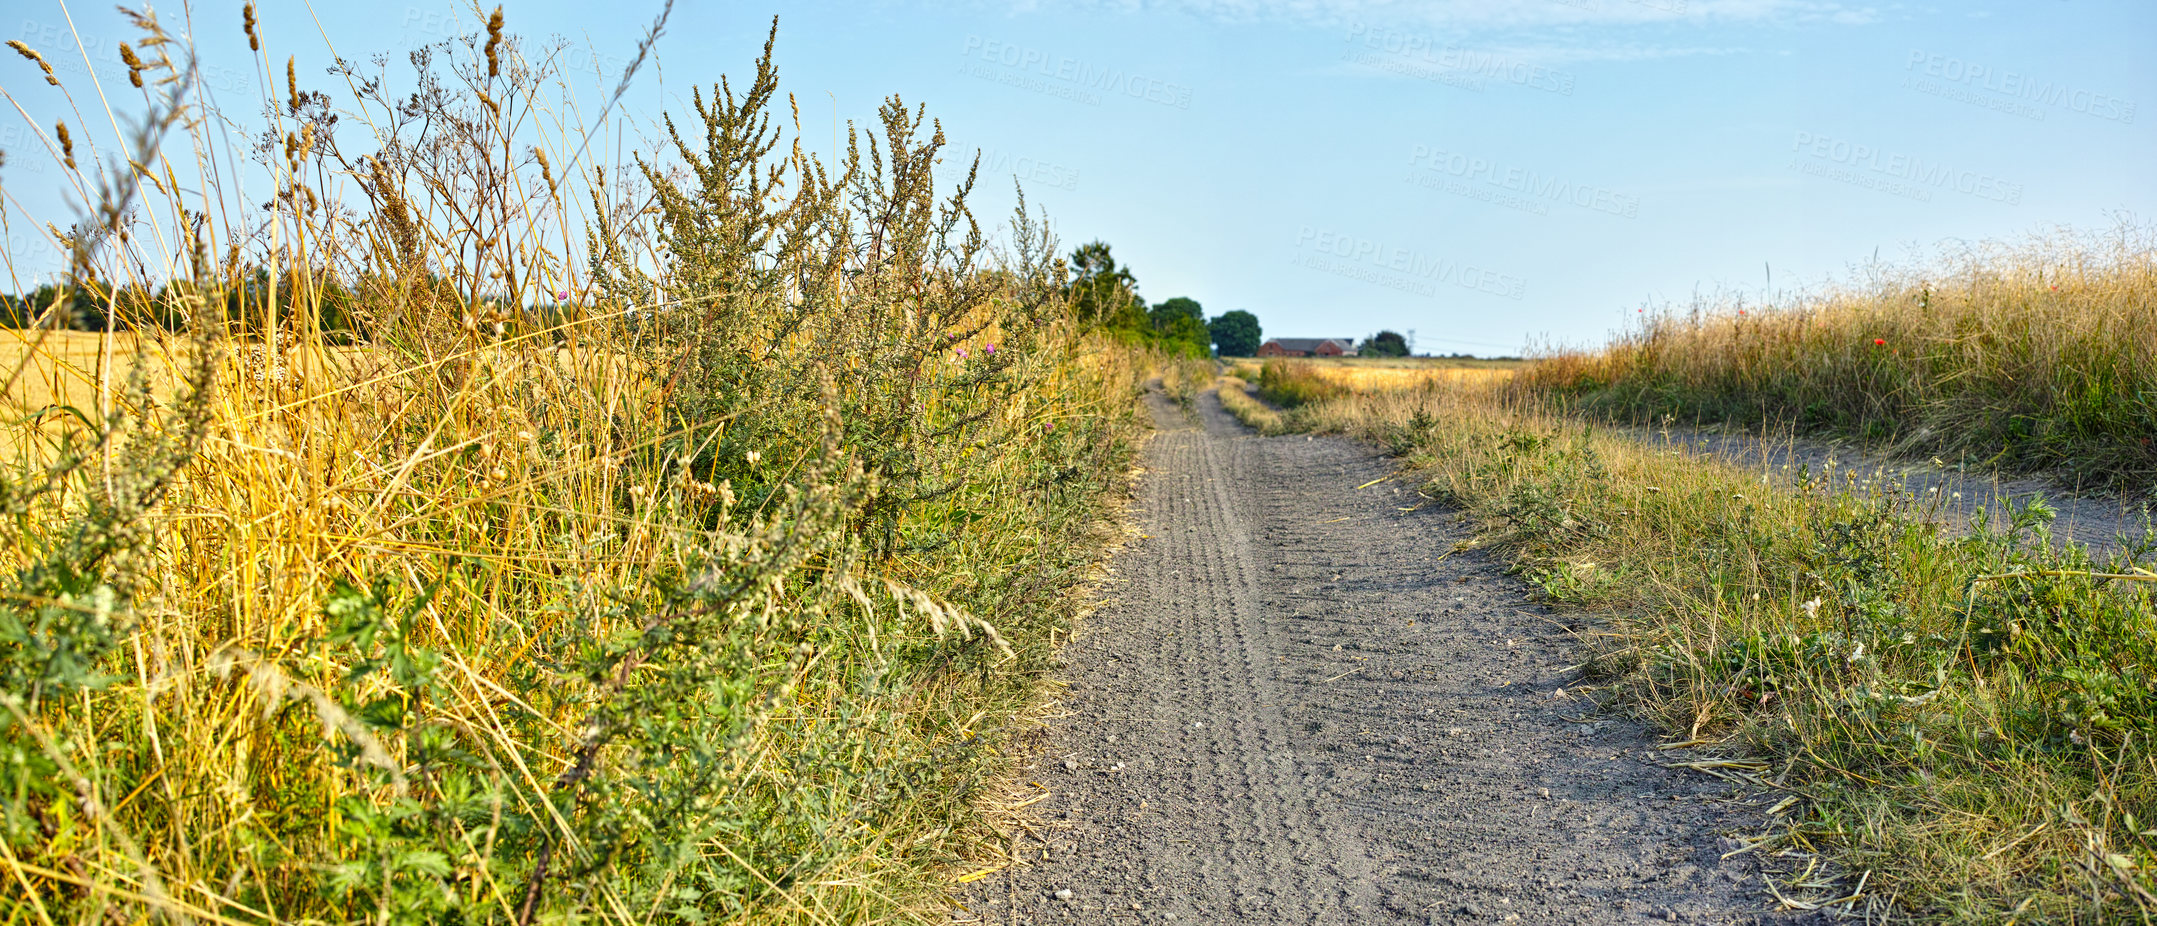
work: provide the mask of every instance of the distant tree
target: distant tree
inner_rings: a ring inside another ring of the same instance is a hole
[[[1202,357],[1209,354],[1210,337],[1201,306],[1196,300],[1179,296],[1153,306],[1147,314],[1151,336],[1160,348],[1175,353]]]
[[[1359,354],[1365,356],[1400,357],[1409,356],[1409,349],[1405,338],[1399,333],[1389,330],[1383,330],[1363,341],[1359,349]]]
[[[64,330],[102,331],[112,322],[107,313],[107,297],[112,296],[123,303],[129,301],[125,288],[117,290],[106,289],[105,285],[93,280],[89,284],[71,283],[65,286],[46,284],[27,294],[5,297],[8,307],[0,313],[0,326],[17,328],[40,324]]]
[[[1185,317],[1200,322],[1202,326],[1205,320],[1201,304],[1197,301],[1180,295],[1154,305],[1149,312],[1149,319],[1157,330],[1165,328],[1177,317]]]
[[[1221,356],[1254,356],[1261,343],[1261,328],[1256,316],[1246,310],[1233,310],[1213,319],[1208,325],[1209,335]]]
[[[0,328],[26,328],[35,323],[57,297],[54,289],[48,285],[32,293],[17,295],[0,295]],[[60,324],[65,327],[66,319]]]
[[[1157,346],[1172,353],[1201,357],[1211,356],[1209,345],[1210,337],[1206,322],[1179,314],[1170,319],[1165,327],[1154,332]]]
[[[1128,268],[1117,264],[1107,243],[1098,240],[1079,246],[1069,260],[1072,277],[1066,286],[1066,296],[1081,323],[1105,327],[1135,330],[1143,328],[1147,319],[1147,308],[1137,293],[1137,282]]]

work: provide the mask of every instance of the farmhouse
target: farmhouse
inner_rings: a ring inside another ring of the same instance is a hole
[[[1266,341],[1258,348],[1257,355],[1263,357],[1346,356],[1354,356],[1358,353],[1353,339],[1333,338],[1279,338]]]

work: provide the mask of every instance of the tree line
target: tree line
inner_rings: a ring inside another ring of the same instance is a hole
[[[1066,296],[1077,318],[1086,324],[1114,333],[1128,341],[1147,345],[1175,354],[1194,356],[1255,356],[1263,340],[1261,324],[1253,313],[1238,309],[1207,319],[1199,301],[1180,295],[1149,306],[1138,293],[1138,284],[1132,269],[1114,259],[1110,244],[1096,240],[1078,247],[1067,260]],[[1357,348],[1361,356],[1408,357],[1412,351],[1404,335],[1387,329],[1364,338]]]
[[[1098,240],[1079,246],[1069,258],[1066,297],[1079,321],[1117,335],[1127,341],[1148,345],[1170,353],[1197,357],[1254,355],[1261,342],[1261,329],[1255,314],[1235,309],[1208,320],[1199,301],[1180,295],[1149,306],[1139,294],[1137,280],[1129,267],[1115,261],[1109,244]]]
[[[467,299],[447,277],[432,273],[397,276],[364,273],[347,279],[324,274],[296,276],[256,266],[230,281],[175,279],[154,285],[116,284],[93,277],[64,284],[44,284],[25,294],[0,293],[0,329],[41,327],[85,332],[151,330],[184,331],[190,326],[196,298],[222,304],[226,334],[244,337],[262,336],[269,328],[318,330],[334,343],[365,343],[384,321],[382,306],[402,306],[401,312],[480,320],[502,320],[518,329],[555,324],[576,305],[560,302],[518,306],[498,295]]]
[[[89,281],[63,285],[46,284],[24,294],[0,294],[0,328],[48,327],[89,332],[146,328],[183,330],[190,316],[187,297],[197,293],[223,302],[230,334],[260,334],[273,316],[281,328],[310,320],[334,341],[369,341],[368,297],[396,287],[409,303],[412,289],[426,291],[434,308],[461,306],[464,301],[447,281],[428,273],[418,281],[312,279],[302,286],[257,267],[234,285],[204,287],[183,279],[152,287]],[[1254,313],[1238,309],[1208,319],[1199,301],[1181,295],[1150,305],[1140,296],[1134,272],[1112,256],[1110,244],[1097,240],[1078,247],[1068,259],[1064,293],[1078,320],[1131,342],[1186,356],[1254,356],[1262,342],[1262,327]],[[1406,355],[1405,342],[1394,332],[1382,332],[1363,343],[1363,352]],[[516,317],[534,312],[547,316],[563,306],[533,306],[520,313],[496,300],[482,299],[476,314]]]

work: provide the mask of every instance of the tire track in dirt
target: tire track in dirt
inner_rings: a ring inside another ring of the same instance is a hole
[[[1573,684],[1571,639],[1496,562],[1476,551],[1450,552],[1471,533],[1455,514],[1428,507],[1390,481],[1359,489],[1393,469],[1367,447],[1336,439],[1258,438],[1229,418],[1209,391],[1188,416],[1158,397],[1135,513],[1142,537],[1114,559],[1107,601],[1066,648],[1064,715],[1051,723],[1044,750],[1021,775],[1047,792],[1013,850],[1018,863],[968,887],[957,920],[1002,923],[1741,923],[1769,918],[1749,860],[1722,861],[1720,832],[1755,824],[1755,812],[1703,777],[1669,770],[1638,724],[1588,715],[1588,702],[1561,690]]]

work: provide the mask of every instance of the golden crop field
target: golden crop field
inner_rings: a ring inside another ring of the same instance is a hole
[[[1456,365],[1441,361],[1410,365],[1403,365],[1325,360],[1313,362],[1312,369],[1323,379],[1358,392],[1386,392],[1416,389],[1431,385],[1476,385],[1503,382],[1512,378],[1518,365]]]
[[[1505,382],[1526,365],[1526,361],[1441,358],[1329,358],[1289,358],[1283,361],[1329,385],[1360,393],[1392,392],[1436,385],[1479,385]],[[1264,362],[1255,358],[1237,358],[1229,362],[1230,372],[1240,379],[1255,382],[1261,380]]]
[[[157,402],[171,401],[189,362],[187,340],[153,332],[149,334],[0,329],[0,380],[8,384],[0,400],[0,461],[43,461],[55,450],[50,437],[81,424],[76,413],[96,419],[127,400],[128,382],[137,371]],[[259,340],[227,345],[219,378],[229,388],[249,389],[289,409],[309,408],[315,415],[344,403],[367,400],[377,387],[391,386],[434,365],[475,362],[513,380],[547,369],[605,397],[611,405],[652,400],[652,385],[634,372],[628,358],[619,352],[589,349],[517,349],[513,344],[474,348],[433,361],[416,360],[368,346],[328,345],[302,338],[283,350],[272,364]]]
[[[115,384],[124,378],[139,349],[137,339],[128,333],[107,338],[88,332],[0,329],[0,370],[7,370],[11,378],[4,395],[0,397],[12,418],[54,405],[94,404],[100,379],[110,369]],[[156,370],[157,386],[170,387],[168,371]]]

